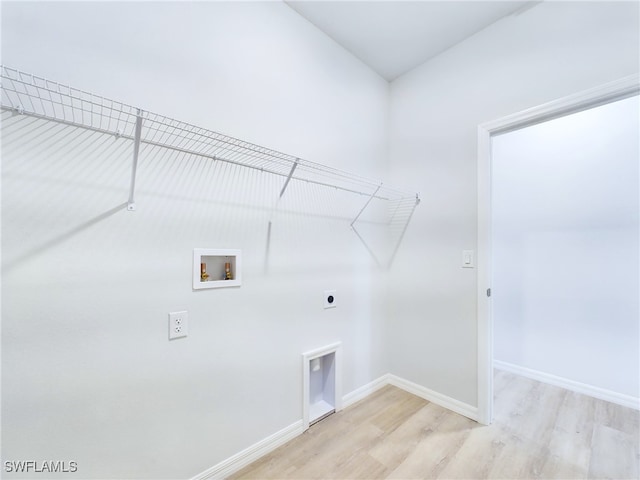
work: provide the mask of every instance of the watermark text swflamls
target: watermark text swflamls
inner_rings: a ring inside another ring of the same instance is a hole
[[[50,461],[20,460],[18,461],[12,460],[3,461],[4,471],[8,473],[26,473],[30,472],[39,473],[73,473],[78,470],[77,461]]]

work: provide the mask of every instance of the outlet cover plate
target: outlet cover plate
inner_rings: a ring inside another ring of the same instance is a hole
[[[331,308],[335,308],[337,305],[337,294],[336,290],[328,290],[324,292],[324,308],[326,309]]]
[[[181,311],[177,312],[169,312],[169,340],[185,337],[188,335],[188,311]]]

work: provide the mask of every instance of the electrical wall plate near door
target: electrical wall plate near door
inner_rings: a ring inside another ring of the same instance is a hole
[[[462,255],[462,268],[474,268],[475,264],[474,256],[475,256],[473,250],[463,250]]]

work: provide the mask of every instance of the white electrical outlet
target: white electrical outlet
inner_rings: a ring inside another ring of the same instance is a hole
[[[169,312],[169,340],[188,336],[188,311],[181,311],[179,312]]]

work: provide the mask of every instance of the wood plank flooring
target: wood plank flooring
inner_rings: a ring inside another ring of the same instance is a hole
[[[494,385],[495,400],[493,425],[485,426],[394,387],[387,386],[358,403],[319,422],[302,435],[286,444],[232,476],[234,480],[247,479],[314,478],[357,479],[577,479],[581,478],[638,479],[640,456],[639,434],[640,412],[505,372],[496,370]]]
[[[498,370],[494,382],[495,403],[494,407],[495,419],[493,425],[485,426],[394,387],[387,386],[358,403],[323,420],[298,437],[235,474],[233,479],[407,479],[638,479],[640,458],[639,432],[640,426],[640,412]]]

